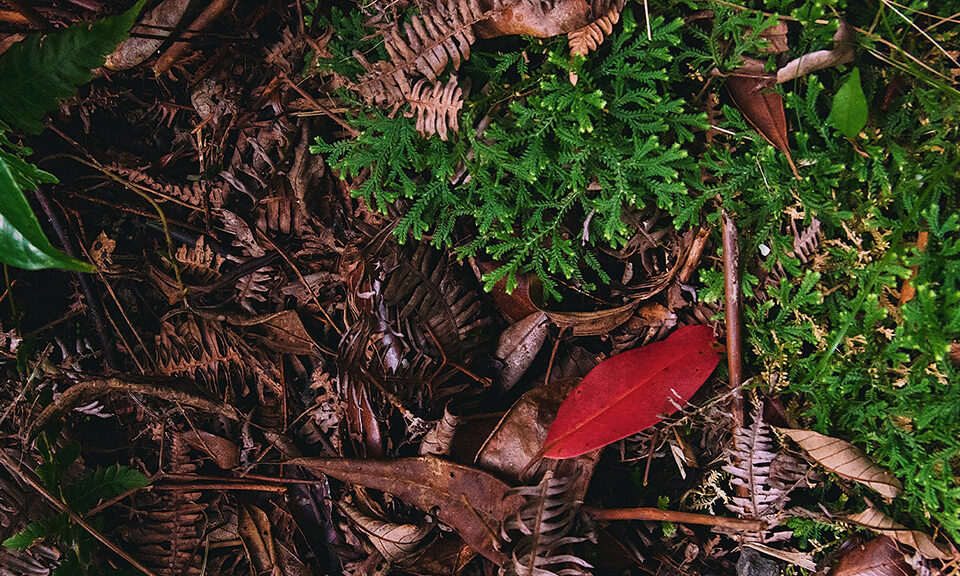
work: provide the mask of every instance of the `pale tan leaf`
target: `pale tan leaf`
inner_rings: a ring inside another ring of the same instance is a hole
[[[445,408],[443,417],[437,423],[424,437],[420,447],[420,456],[430,454],[441,456],[449,454],[455,432],[459,422],[459,418],[454,414]]]
[[[501,372],[501,385],[508,390],[516,384],[526,372],[538,354],[548,334],[549,326],[547,316],[542,312],[538,311],[512,325],[501,334],[495,356],[504,363]]]
[[[111,54],[106,57],[105,67],[114,71],[125,70],[136,66],[151,57],[164,42],[164,37],[168,36],[171,30],[176,27],[189,5],[191,0],[165,0],[145,14],[138,24],[133,28],[133,32],[148,36],[148,37],[133,35],[118,46]]]
[[[241,503],[238,512],[238,532],[251,565],[255,568],[255,574],[271,574],[276,566],[275,544],[270,521],[266,513],[259,508]]]
[[[557,312],[545,311],[550,320],[562,330],[570,328],[573,336],[594,336],[606,334],[625,323],[630,319],[638,305],[638,301],[633,301],[615,308],[598,310],[591,312]]]
[[[845,441],[827,436],[812,431],[796,429],[780,429],[780,431],[792,439],[823,467],[839,476],[868,486],[887,498],[894,498],[902,492],[903,485],[893,474],[877,465],[864,451]]]
[[[439,81],[429,85],[425,80],[419,80],[405,97],[412,109],[405,114],[409,117],[416,116],[416,130],[425,137],[436,134],[440,136],[441,140],[447,141],[449,131],[454,133],[458,131],[458,116],[464,103],[462,89],[458,86],[456,76],[451,75],[446,85]]]
[[[235,443],[231,441],[204,431],[188,431],[183,434],[183,439],[193,448],[210,456],[219,468],[224,469],[231,469],[235,467],[239,464],[239,449]]]
[[[879,533],[890,537],[900,543],[915,549],[927,558],[936,559],[945,559],[954,558],[954,554],[949,551],[946,547],[936,542],[928,535],[922,532],[908,529],[872,506],[868,506],[864,511],[856,514],[849,515],[843,518],[846,521],[875,531]]]
[[[350,504],[342,502],[339,506],[343,513],[350,518],[387,561],[394,562],[402,560],[418,551],[426,538],[433,529],[432,525],[417,526],[410,524],[404,524],[390,523],[366,516]]]

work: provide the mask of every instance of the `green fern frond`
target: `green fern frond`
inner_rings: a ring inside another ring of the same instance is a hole
[[[54,537],[64,530],[69,524],[69,518],[65,515],[58,515],[37,520],[28,525],[24,530],[8,538],[3,542],[3,546],[12,549],[23,551],[27,549],[37,541],[46,538]]]
[[[98,468],[87,473],[79,480],[64,491],[65,500],[75,510],[79,512],[85,512],[98,503],[101,499],[113,497],[128,491],[146,487],[149,483],[148,478],[140,472],[125,466],[114,465],[106,468]]]

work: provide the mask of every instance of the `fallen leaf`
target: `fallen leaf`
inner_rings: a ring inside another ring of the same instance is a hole
[[[303,355],[310,355],[318,349],[316,344],[305,328],[296,311],[292,310],[285,310],[273,316],[267,321],[262,324],[268,336],[264,341],[269,348],[280,353]]]
[[[254,570],[254,574],[270,574],[274,571],[276,558],[271,524],[267,515],[264,511],[254,506],[240,503],[238,513],[238,531],[249,561]]]
[[[232,469],[239,465],[239,448],[234,442],[204,431],[194,431],[190,430],[182,435],[184,440],[193,448],[210,456],[218,467],[225,470]]]
[[[407,558],[418,551],[426,538],[433,530],[434,526],[427,524],[420,526],[409,524],[388,523],[365,515],[353,506],[346,503],[340,503],[339,507],[344,514],[352,520],[363,534],[387,561],[394,562]]]
[[[445,408],[443,416],[431,430],[425,434],[421,444],[419,454],[423,456],[430,454],[441,456],[449,454],[459,421],[458,417]]]
[[[534,304],[531,294],[531,289],[540,290],[539,281],[536,274],[517,275],[518,286],[509,295],[506,291],[506,279],[500,280],[490,292],[499,310],[509,322],[514,323],[538,311],[538,307]],[[486,262],[475,260],[476,269],[480,275],[489,273],[499,268],[500,264],[493,262]]]
[[[828,576],[913,576],[916,571],[904,560],[904,555],[898,548],[894,540],[885,536],[879,536],[865,543],[859,538],[852,539],[842,545],[840,558],[830,571]]]
[[[527,392],[515,402],[494,428],[478,452],[475,459],[476,464],[486,470],[515,483],[520,482],[522,473],[530,462],[540,453],[563,398],[578,385],[579,379],[553,379],[548,383],[541,384]],[[584,493],[599,456],[599,451],[594,451],[570,462],[582,468],[581,477],[584,481]],[[532,481],[538,480],[550,465],[543,461],[531,476]],[[557,469],[558,475],[565,472]]]
[[[872,488],[886,498],[894,498],[902,492],[903,485],[893,474],[877,465],[865,452],[848,442],[807,430],[779,428],[779,430],[793,440],[823,467],[843,478],[851,480]]]
[[[562,330],[571,329],[571,335],[576,337],[585,336],[594,336],[606,334],[625,323],[630,319],[638,305],[638,301],[634,301],[618,307],[590,312],[560,312],[544,311],[550,320]]]
[[[132,36],[120,44],[106,59],[104,66],[112,71],[120,71],[135,67],[152,56],[160,47],[164,43],[164,39],[178,24],[190,3],[190,0],[165,0],[147,13],[133,29],[134,33],[145,34],[153,37]]]
[[[500,381],[504,389],[509,390],[522,378],[538,354],[549,332],[547,316],[542,312],[537,311],[509,327],[502,333],[497,346],[496,357],[503,362]]]
[[[752,126],[772,145],[785,155],[794,174],[799,178],[799,174],[791,156],[783,101],[782,96],[769,86],[775,81],[765,73],[763,61],[745,57],[745,62],[742,67],[729,75],[726,85],[736,106]]]
[[[508,559],[499,547],[498,530],[503,519],[517,512],[523,502],[521,496],[510,493],[511,487],[488,473],[431,456],[390,460],[371,460],[332,458],[302,458],[289,462],[314,471],[329,475],[342,481],[389,493],[420,509],[434,514],[443,522],[457,531],[464,541],[485,557],[501,566]]]
[[[435,540],[422,554],[400,561],[397,567],[400,571],[418,576],[459,576],[471,560],[476,557],[476,552],[456,536]]]
[[[954,554],[949,551],[947,547],[936,542],[928,535],[922,532],[908,529],[869,504],[863,512],[842,517],[846,521],[870,529],[916,550],[922,555],[931,559],[947,559],[954,558]]]
[[[698,325],[680,328],[663,341],[625,352],[603,361],[586,376],[578,387],[568,395],[561,407],[546,439],[544,456],[551,458],[572,458],[639,432],[658,422],[663,414],[670,414],[681,408],[707,379],[720,360],[712,328]]]

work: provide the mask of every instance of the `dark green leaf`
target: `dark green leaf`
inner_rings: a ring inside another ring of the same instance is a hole
[[[148,478],[141,473],[125,466],[118,466],[114,465],[107,468],[99,468],[88,473],[77,482],[66,489],[64,495],[67,503],[79,512],[85,512],[98,503],[101,499],[113,497],[133,489],[143,488],[149,484]]]
[[[119,15],[108,17],[93,23],[78,23],[61,32],[46,34],[34,34],[10,47],[0,58],[0,76],[3,80],[3,88],[0,92],[0,119],[12,126],[37,134],[43,129],[42,118],[48,112],[56,108],[60,100],[72,97],[78,86],[92,79],[92,70],[102,65],[106,56],[126,38],[146,0],[140,0],[133,8]]]
[[[850,139],[856,138],[867,123],[868,109],[866,98],[861,85],[859,69],[855,67],[853,71],[838,91],[834,98],[830,115],[830,122],[838,130]]]
[[[59,268],[92,273],[93,267],[86,263],[73,259],[54,248],[47,239],[29,205],[19,183],[45,177],[46,173],[38,170],[30,171],[18,166],[16,175],[11,169],[11,165],[7,163],[5,155],[0,155],[0,262],[26,269]]]
[[[60,515],[41,519],[30,524],[22,531],[10,537],[3,542],[3,546],[21,551],[25,550],[38,540],[56,535],[68,525],[68,519],[66,515]]]

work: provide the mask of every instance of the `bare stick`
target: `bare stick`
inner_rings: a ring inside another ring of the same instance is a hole
[[[741,342],[740,293],[739,254],[737,236],[737,230],[735,222],[724,209],[722,211],[725,294],[725,315],[727,356],[729,376],[729,387],[735,390],[739,389],[743,383]],[[744,424],[744,411],[742,398],[739,393],[733,398],[731,410],[734,416],[735,424],[741,428]]]
[[[783,83],[822,69],[846,63],[853,60],[855,51],[853,42],[854,30],[849,24],[841,20],[838,29],[833,38],[834,46],[832,50],[821,50],[806,54],[791,61],[777,71],[777,83]]]
[[[0,462],[14,475],[30,486],[54,507],[57,511],[66,515],[75,523],[80,526],[105,546],[122,558],[135,568],[148,576],[157,576],[152,571],[99,532],[84,519],[51,494],[31,472],[23,470],[19,465],[8,456],[4,450],[0,450]]]
[[[115,378],[105,378],[77,383],[68,389],[55,401],[44,409],[32,427],[31,437],[53,419],[63,416],[82,402],[88,402],[112,391],[141,394],[157,397],[211,413],[221,415],[232,420],[239,420],[239,416],[231,406],[195,396],[159,383],[149,383],[126,381]]]
[[[187,30],[186,33],[195,33],[205,28],[218,18],[223,11],[231,4],[233,0],[212,0],[204,10],[200,13]],[[159,58],[153,67],[154,75],[160,76],[168,71],[176,61],[180,59],[190,44],[190,42],[178,41],[169,47]]]
[[[5,0],[7,4],[22,15],[34,26],[43,30],[47,30],[52,27],[49,21],[32,6],[28,0]]]
[[[665,510],[661,510],[657,508],[645,508],[601,509],[589,507],[585,509],[594,520],[639,520],[664,521],[681,523],[724,527],[742,531],[760,531],[763,527],[763,522],[756,520],[723,517],[703,514]]]

